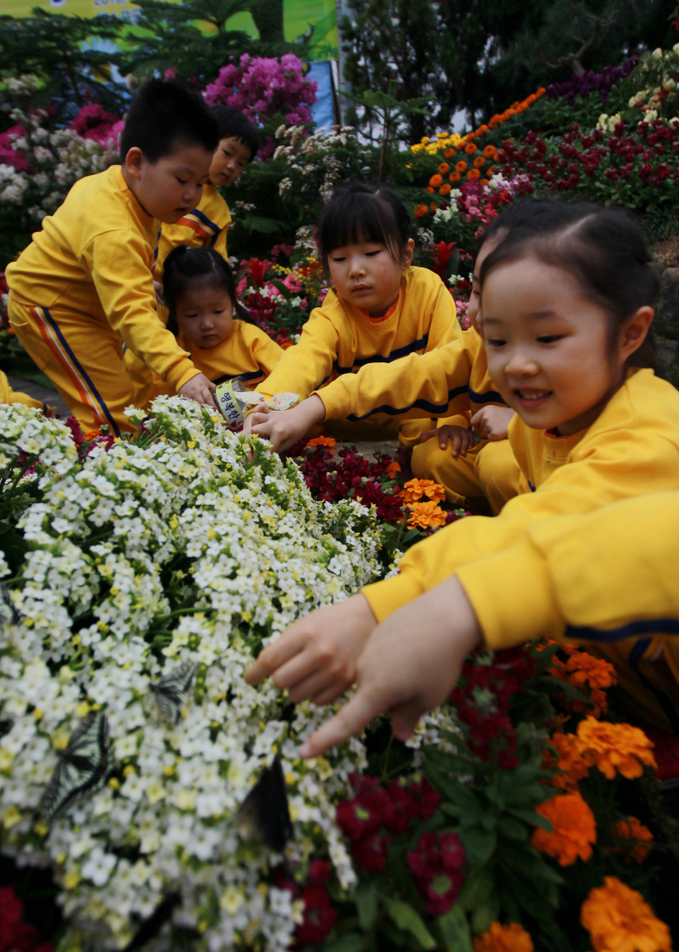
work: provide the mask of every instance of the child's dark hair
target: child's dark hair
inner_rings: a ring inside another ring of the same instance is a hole
[[[330,201],[321,214],[317,234],[317,240],[321,254],[323,266],[327,269],[328,256],[334,249],[363,242],[381,243],[386,246],[395,260],[400,261],[410,237],[411,221],[405,206],[398,196],[388,188],[375,186],[360,182],[352,182],[334,192]]]
[[[612,352],[618,341],[621,327],[640,307],[654,305],[658,289],[658,279],[651,263],[652,259],[642,230],[625,211],[584,203],[554,203],[553,213],[547,210],[535,218],[530,217],[513,227],[482,263],[480,274],[481,289],[490,272],[501,265],[531,256],[546,264],[565,270],[575,278],[584,297],[603,308],[609,316],[609,347]],[[627,365],[635,367],[655,367],[653,342],[650,333],[641,347],[628,358]]]
[[[226,138],[234,138],[240,141],[250,152],[250,162],[254,160],[261,145],[260,135],[256,127],[244,113],[234,108],[221,104],[210,107],[218,123],[219,129],[219,140]]]
[[[131,148],[138,147],[151,164],[163,157],[172,154],[179,144],[202,145],[207,152],[214,153],[219,141],[218,122],[201,96],[177,82],[153,79],[144,84],[134,98],[127,114],[121,138],[120,151],[121,164],[124,164],[126,155]]]
[[[551,198],[527,198],[511,204],[502,211],[488,226],[483,233],[482,246],[491,241],[495,243],[503,238],[510,231],[527,223],[538,232],[543,227],[552,230],[556,227],[559,218],[565,223],[581,216],[586,206],[595,211],[598,207],[594,204],[587,205],[584,203],[570,204]]]
[[[186,245],[178,245],[168,255],[164,262],[163,275],[163,296],[169,312],[168,328],[177,335],[176,310],[178,301],[191,285],[200,281],[226,291],[233,306],[234,317],[253,323],[249,312],[238,303],[233,272],[227,261],[213,248],[192,248]]]

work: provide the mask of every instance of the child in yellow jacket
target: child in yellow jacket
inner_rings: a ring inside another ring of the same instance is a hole
[[[47,416],[53,416],[53,409],[48,405],[20,391],[14,391],[10,386],[6,375],[0,370],[0,404],[11,404],[18,403],[41,410]]]
[[[216,105],[211,110],[219,125],[219,142],[212,158],[207,182],[203,186],[199,204],[174,224],[163,224],[158,245],[158,254],[153,270],[156,293],[161,292],[165,259],[174,247],[184,245],[194,248],[212,248],[227,259],[227,234],[232,220],[228,205],[217,189],[236,182],[244,167],[255,158],[260,144],[259,135],[256,128],[241,111],[222,105]],[[167,385],[154,374],[129,348],[125,353],[125,362],[135,387],[135,404],[144,407],[157,395],[168,392]],[[159,301],[158,314],[163,323],[167,324],[167,307]]]
[[[406,355],[429,352],[459,338],[461,333],[452,297],[438,276],[428,269],[412,267],[414,243],[410,236],[410,218],[401,200],[388,189],[357,183],[336,192],[321,216],[317,237],[324,265],[330,274],[333,285],[321,307],[314,310],[303,328],[300,343],[287,350],[275,370],[259,389],[267,396],[284,391],[297,393],[303,398],[335,378],[354,373],[369,363],[388,364]],[[417,440],[422,427],[407,421],[401,428],[401,437],[406,440],[406,431]],[[370,421],[377,426],[390,427],[392,417],[388,413],[375,413]],[[250,432],[254,421],[251,414],[246,420],[245,432]]]
[[[237,377],[248,390],[254,389],[274,368],[284,353],[283,349],[260,328],[238,317],[240,313],[233,274],[226,260],[214,249],[196,248],[180,245],[167,256],[163,278],[163,295],[169,310],[168,328],[177,333],[178,344],[189,352],[194,365],[215,385]]]
[[[525,225],[512,231],[485,261],[481,270],[483,329],[490,373],[501,395],[517,412],[509,427],[509,439],[530,490],[510,500],[495,518],[477,516],[458,521],[409,550],[401,561],[399,575],[370,586],[340,605],[306,617],[263,653],[249,679],[256,680],[275,671],[277,686],[287,688],[293,701],[309,696],[321,704],[338,696],[355,677],[358,658],[375,625],[471,563],[513,547],[530,528],[561,514],[591,512],[609,503],[650,492],[679,489],[679,392],[643,367],[657,281],[641,231],[624,214],[607,209],[571,206],[572,220],[565,224],[560,217],[551,233]]]
[[[141,89],[130,106],[121,140],[121,165],[77,181],[54,216],[47,216],[29,247],[6,270],[10,322],[26,351],[50,378],[86,431],[107,424],[115,435],[132,426],[123,409],[134,400],[134,388],[123,359],[123,343],[179,393],[214,406],[210,384],[158,319],[152,273],[160,221],[175,223],[197,205],[218,140],[217,122],[200,96],[174,83],[152,80]]]

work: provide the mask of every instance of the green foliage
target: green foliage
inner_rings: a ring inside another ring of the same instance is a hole
[[[113,44],[120,36],[122,23],[116,16],[103,15],[92,19],[52,13],[36,6],[29,17],[17,18],[9,16],[0,16],[0,77],[4,82],[30,72],[42,83],[35,98],[34,106],[49,102],[61,112],[74,104],[79,108],[88,102],[84,91],[89,90],[106,109],[121,110],[123,99],[120,89],[110,82],[110,65],[120,65],[122,57],[120,53],[114,51]],[[93,49],[88,44],[93,40],[108,41],[108,50]]]

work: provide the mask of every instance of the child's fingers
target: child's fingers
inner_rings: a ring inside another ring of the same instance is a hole
[[[243,677],[248,684],[255,686],[268,677],[286,662],[303,649],[306,643],[307,634],[304,623],[307,619],[303,619],[293,625],[275,642],[264,649],[254,663],[245,670]]]
[[[341,695],[351,685],[351,678],[344,678],[328,671],[322,670],[316,672],[311,676],[288,689],[288,696],[295,703],[327,693],[333,700]]]
[[[422,432],[420,435],[420,442],[423,443],[434,437],[438,434],[438,429],[432,429]]]
[[[305,759],[320,756],[328,749],[342,743],[363,730],[377,714],[383,710],[381,697],[365,689],[361,689],[338,713],[335,717],[325,723],[309,738],[303,743],[299,749],[300,756]]]
[[[402,741],[406,741],[412,736],[422,715],[427,711],[426,707],[419,699],[415,699],[397,707],[392,710],[392,731],[396,738]]]

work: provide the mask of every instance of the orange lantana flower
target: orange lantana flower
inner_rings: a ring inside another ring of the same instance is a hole
[[[617,771],[629,780],[641,776],[644,764],[656,768],[656,763],[652,751],[653,743],[642,730],[627,724],[616,724],[600,721],[590,716],[579,724],[577,733],[584,747],[591,751],[594,764],[608,779],[613,779]]]
[[[432,501],[410,503],[408,507],[410,511],[407,523],[408,527],[412,528],[417,527],[424,528],[445,526],[446,520],[446,513],[439,506],[437,502]]]
[[[463,173],[467,168],[467,162],[463,160],[459,160],[456,164],[455,168],[458,173]]]
[[[435,502],[441,502],[445,497],[445,490],[443,486],[431,480],[414,478],[406,482],[400,496],[406,504],[418,501],[424,496]]]
[[[334,438],[321,435],[311,439],[306,444],[307,447],[318,446],[323,446],[333,450],[336,445],[336,441]]]
[[[441,175],[437,173],[432,176],[429,181],[429,185],[434,188],[438,188],[442,183],[443,180]]]
[[[555,733],[550,739],[550,743],[557,749],[558,755],[557,767],[562,773],[555,776],[550,783],[555,786],[570,792],[578,791],[578,781],[587,776],[593,763],[592,756],[580,739],[576,734]]]
[[[557,859],[560,865],[565,866],[574,863],[578,857],[586,861],[592,856],[592,844],[596,842],[596,826],[594,816],[590,808],[578,792],[556,796],[537,807],[536,811],[551,822],[553,828],[551,834],[538,827],[534,832],[531,839],[532,844],[538,849]]]
[[[615,824],[612,829],[613,834],[616,838],[626,841],[623,847],[626,859],[642,863],[650,851],[653,836],[649,829],[633,816],[629,816],[626,820],[622,820]]]
[[[520,924],[513,922],[503,926],[498,922],[493,922],[488,930],[474,939],[474,952],[533,952],[534,948],[530,935]]]
[[[590,933],[594,952],[671,952],[672,944],[668,926],[656,917],[640,893],[630,888],[614,877],[607,876],[602,887],[592,889],[581,909],[581,923]]]

